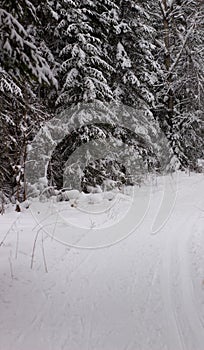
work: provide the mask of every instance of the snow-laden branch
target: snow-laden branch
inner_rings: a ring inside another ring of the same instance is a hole
[[[194,21],[194,22],[190,28],[189,29],[185,37],[181,48],[178,54],[177,55],[175,60],[172,64],[170,68],[168,73],[171,74],[176,66],[177,66],[178,63],[183,51],[185,47],[189,37],[195,28],[196,24],[196,19],[198,16],[198,14],[196,14]]]

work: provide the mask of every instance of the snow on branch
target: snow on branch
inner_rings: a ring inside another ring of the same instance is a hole
[[[183,41],[183,43],[180,50],[170,68],[168,73],[171,74],[176,66],[177,66],[178,63],[184,49],[187,43],[188,39],[192,33],[195,28],[196,24],[196,19],[198,16],[198,14],[196,14],[194,21],[192,25],[187,32],[187,33]]]

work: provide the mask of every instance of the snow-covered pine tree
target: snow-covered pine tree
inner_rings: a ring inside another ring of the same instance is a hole
[[[155,130],[154,122],[151,111],[154,99],[151,90],[156,76],[152,53],[153,47],[152,40],[154,33],[152,28],[148,24],[149,20],[148,7],[145,9],[142,3],[132,1],[111,1],[107,0],[99,1],[70,1],[47,1],[47,9],[53,19],[58,21],[54,34],[56,44],[53,45],[56,59],[60,63],[58,79],[60,83],[59,96],[57,100],[57,115],[66,116],[71,107],[84,103],[94,102],[94,108],[77,113],[78,121],[74,118],[70,121],[65,118],[66,122],[71,123],[74,127],[93,120],[89,115],[95,111],[98,122],[100,118],[100,112],[96,107],[111,101],[136,108],[128,112],[124,105],[124,115],[120,107],[106,112],[106,121],[111,123],[114,119],[108,118],[109,112],[111,116],[115,114],[114,122],[121,124],[126,121],[125,126],[132,126],[136,133],[150,136]],[[90,160],[91,155],[89,153],[86,161]],[[81,161],[77,160],[77,167]]]
[[[120,114],[120,121],[136,133],[143,136],[151,145],[153,134],[157,133],[157,124],[153,117],[152,111],[154,104],[154,97],[153,93],[155,84],[157,80],[157,63],[154,58],[154,52],[155,48],[154,43],[155,31],[152,25],[150,16],[150,1],[145,2],[129,0],[115,0],[116,7],[113,12],[112,17],[112,26],[109,41],[109,54],[114,65],[115,71],[111,76],[112,80],[111,84],[113,91],[115,101],[120,105],[118,114]],[[134,158],[132,154],[132,163]]]
[[[203,4],[200,0],[178,1],[159,0],[155,6],[158,12],[155,16],[155,28],[157,28],[157,36],[156,41],[158,49],[157,59],[160,66],[159,83],[155,88],[155,94],[157,98],[157,106],[155,110],[155,115],[158,119],[162,128],[169,140],[173,152],[179,160],[183,168],[194,162],[201,155],[203,147],[203,138],[201,133],[203,113],[203,75]]]
[[[71,127],[77,128],[85,123],[93,122],[94,117],[97,122],[101,119],[104,123],[104,112],[98,113],[100,108],[107,111],[106,118],[111,123],[109,116],[111,113],[107,105],[113,101],[113,94],[110,86],[111,76],[114,70],[107,51],[108,35],[112,20],[109,15],[115,6],[113,1],[107,0],[98,1],[92,0],[65,1],[63,0],[59,2],[48,0],[46,10],[57,24],[53,34],[54,41],[53,48],[55,58],[57,62],[58,79],[59,83],[58,97],[56,103],[56,115],[60,121],[58,124],[59,133],[64,124],[63,133],[68,133]],[[82,173],[84,165],[79,170],[80,159],[76,159],[76,163],[77,171]],[[89,138],[88,131],[87,134],[81,136]],[[89,161],[89,156],[86,157],[88,163]],[[73,169],[75,164],[71,164]]]
[[[29,81],[33,78],[37,80],[40,83],[45,82],[49,84],[50,81],[54,81],[52,72],[44,57],[43,58],[35,44],[35,39],[33,35],[33,23],[36,19],[34,6],[31,1],[22,0],[17,2],[9,1],[3,1],[1,4],[0,13],[1,35],[0,39],[1,47],[1,64],[8,70],[10,74],[21,80],[22,75]]]
[[[196,162],[198,158],[203,157],[204,153],[204,141],[202,133],[204,125],[204,53],[203,49],[204,45],[204,7],[203,2],[196,0],[184,1],[181,10],[178,6],[175,10],[174,18],[176,33],[180,40],[180,45],[175,54],[175,58],[170,69],[170,73],[175,74],[173,88],[175,96],[175,117],[173,121],[173,138],[175,134],[175,144],[181,151],[181,155],[187,165],[191,167],[196,167]]]
[[[99,12],[103,10],[103,3],[109,3],[106,0],[100,1],[85,0],[81,1],[75,1],[70,0],[57,3],[56,10],[58,17],[58,24],[55,31],[55,37],[59,44],[60,51],[59,56],[60,65],[59,70],[60,92],[57,100],[57,104],[62,110],[81,102],[88,103],[95,101],[112,101],[112,92],[108,82],[108,78],[113,69],[112,68],[108,57],[104,48],[105,34],[102,29],[103,21],[102,22],[103,14]]]
[[[112,58],[115,63],[116,69],[115,77],[113,75],[113,83],[115,96],[123,103],[133,107],[149,106],[150,110],[154,99],[152,92],[153,88],[152,87],[156,79],[154,58],[152,52],[154,49],[153,41],[154,37],[154,29],[151,25],[150,16],[148,12],[148,2],[144,3],[140,1],[126,0],[118,0],[116,2],[118,6],[115,12],[115,25],[111,34],[114,38],[114,51],[110,45],[110,49],[112,52]]]
[[[37,17],[37,23],[35,23],[33,34],[35,37],[36,46],[38,46],[38,49],[41,54],[46,60],[52,70],[53,75],[57,80],[57,71],[59,64],[59,54],[60,40],[56,40],[54,35],[55,29],[58,23],[58,15],[56,11],[55,6],[60,6],[60,2],[53,1],[47,0],[43,1],[35,0],[36,13]],[[45,84],[38,85],[38,90],[37,94],[41,97],[51,113],[55,113],[56,105],[55,107],[55,102],[57,98],[58,89],[54,88],[56,86]]]
[[[4,151],[1,155],[1,164],[3,168],[1,170],[1,187],[10,197],[14,195],[20,199],[21,194],[19,193],[24,192],[23,197],[26,191],[22,191],[23,181],[24,162],[26,155],[26,144],[31,140],[45,113],[35,92],[36,86],[43,83],[48,84],[52,83],[56,85],[56,81],[46,60],[42,55],[36,45],[33,33],[34,24],[37,19],[35,8],[31,2],[26,0],[21,0],[16,2],[10,1],[1,1],[0,14],[0,88],[1,92],[0,101],[0,114],[1,134],[1,140]]]

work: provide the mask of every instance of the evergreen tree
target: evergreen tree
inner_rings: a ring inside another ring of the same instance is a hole
[[[0,11],[0,87],[1,91],[0,102],[0,110],[1,140],[4,150],[1,161],[2,169],[0,183],[3,189],[5,186],[5,179],[9,178],[6,191],[10,196],[14,193],[18,198],[23,176],[24,163],[26,156],[26,148],[27,144],[32,138],[40,124],[45,113],[40,100],[36,94],[38,84],[56,84],[56,81],[46,60],[42,55],[35,42],[34,31],[35,22],[37,21],[35,8],[30,1],[21,0],[17,2],[9,1],[2,1]]]
[[[153,90],[153,85],[156,79],[155,64],[153,53],[154,47],[153,43],[154,37],[154,29],[151,25],[150,17],[149,13],[148,2],[144,3],[138,1],[126,0],[116,1],[118,6],[117,11],[115,14],[115,22],[114,32],[110,34],[114,37],[114,52],[111,45],[110,49],[113,53],[112,58],[116,66],[116,72],[113,78],[113,84],[116,97],[123,103],[133,107],[139,107],[149,106],[149,111],[154,101]]]
[[[104,35],[102,27],[104,25],[103,14],[99,12],[103,10],[103,2],[87,0],[73,2],[71,1],[62,1],[56,5],[56,12],[58,16],[58,24],[55,31],[55,37],[59,44],[59,64],[60,62],[59,73],[60,89],[57,104],[63,110],[80,102],[89,103],[95,101],[112,101],[112,92],[108,82],[108,77],[113,70],[107,56],[103,43],[104,39]]]
[[[196,0],[186,1],[176,1],[159,0],[158,3],[160,9],[156,18],[155,27],[157,28],[158,62],[160,66],[159,76],[159,83],[156,87],[155,92],[157,103],[155,114],[158,118],[162,128],[169,140],[173,152],[179,160],[182,167],[186,167],[202,155],[203,136],[201,135],[203,110],[203,88],[203,36],[203,6],[201,2]]]

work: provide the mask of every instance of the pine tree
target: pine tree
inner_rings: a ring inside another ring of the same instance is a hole
[[[179,80],[174,82],[173,86],[175,93],[175,117],[173,123],[173,133],[180,134],[179,146],[182,151],[184,162],[192,167],[196,165],[197,158],[203,156],[203,151],[204,141],[201,131],[203,126],[204,106],[204,92],[203,88],[204,74],[204,58],[203,51],[204,41],[203,37],[204,23],[204,7],[200,1],[183,2],[183,9],[179,11],[179,15],[182,16],[179,20],[179,25],[177,25],[177,34],[180,39],[180,44],[181,48],[176,52],[175,59],[171,67],[172,72],[176,71]]]
[[[1,141],[4,152],[1,158],[2,169],[0,183],[1,187],[4,188],[9,196],[13,194],[18,197],[20,196],[24,167],[24,163],[26,156],[26,144],[31,140],[45,113],[41,104],[41,102],[36,94],[37,86],[41,84],[56,84],[56,81],[47,62],[36,45],[34,35],[34,24],[37,19],[35,8],[31,2],[22,0],[17,2],[9,1],[2,1],[0,11],[0,87],[1,91],[0,102],[0,122],[2,127],[1,132]]]
[[[152,111],[154,106],[154,85],[157,80],[157,63],[154,54],[155,47],[154,42],[155,32],[150,19],[150,2],[135,1],[129,0],[115,0],[117,7],[113,12],[113,22],[110,34],[109,47],[110,57],[114,64],[115,72],[112,76],[112,86],[115,102],[120,105],[117,114],[121,116],[119,122],[129,127],[137,134],[142,136],[151,144],[153,144],[153,136],[158,130],[158,126],[153,117]],[[131,162],[134,162],[134,153],[131,156]]]
[[[110,35],[114,37],[114,52],[111,45],[110,49],[113,53],[112,58],[116,66],[116,73],[113,77],[113,84],[116,97],[123,103],[133,107],[148,106],[150,110],[154,100],[153,92],[153,84],[156,78],[154,58],[152,54],[154,47],[153,43],[154,35],[154,29],[151,25],[148,5],[148,1],[145,5],[142,2],[129,0],[119,0],[121,1],[116,1],[118,6],[115,16],[115,23],[114,32]]]
[[[149,18],[148,12],[142,4],[136,6],[133,1],[85,1],[48,1],[45,10],[53,20],[58,22],[54,32],[55,44],[53,44],[55,58],[58,63],[58,79],[60,83],[59,96],[57,100],[57,115],[59,115],[63,124],[63,116],[65,115],[64,129],[67,130],[67,124],[71,124],[75,127],[91,120],[90,115],[95,113],[96,121],[100,121],[100,111],[98,107],[105,108],[109,102],[115,102],[116,106],[106,110],[106,122],[122,124],[133,127],[136,133],[148,135],[154,132],[156,127],[151,111],[154,98],[151,91],[156,76],[152,53],[153,46],[152,42],[153,30],[148,24]],[[67,110],[81,104],[88,103],[91,107],[80,112],[76,109],[77,118],[67,118]],[[117,142],[115,142],[115,150],[112,154],[116,159],[124,150],[118,151]],[[125,104],[134,108],[134,110],[127,110]],[[87,157],[87,163],[91,158],[90,151]],[[152,36],[149,45],[148,36]],[[130,158],[135,158],[133,153]],[[88,138],[87,134],[82,136]],[[78,168],[79,159],[76,164]],[[104,112],[102,120],[104,122]],[[79,172],[83,171],[80,167]]]
[[[158,3],[160,10],[158,9],[157,21],[155,21],[155,27],[157,27],[158,61],[160,66],[159,83],[154,91],[157,98],[157,104],[155,114],[158,118],[162,129],[169,140],[173,152],[179,160],[182,167],[186,167],[202,155],[203,138],[201,132],[202,127],[203,105],[201,101],[203,101],[203,55],[202,51],[203,43],[203,6],[201,2],[196,0],[186,1],[176,1],[159,0]]]
[[[75,105],[80,102],[89,103],[95,101],[112,101],[112,92],[107,80],[112,70],[111,66],[103,46],[104,35],[101,28],[102,23],[97,20],[103,15],[99,12],[102,7],[103,2],[87,0],[73,2],[71,1],[63,1],[59,4],[57,4],[56,9],[58,17],[58,24],[55,31],[55,37],[59,42],[59,81],[61,82],[59,96],[57,100],[57,105],[63,109]]]

